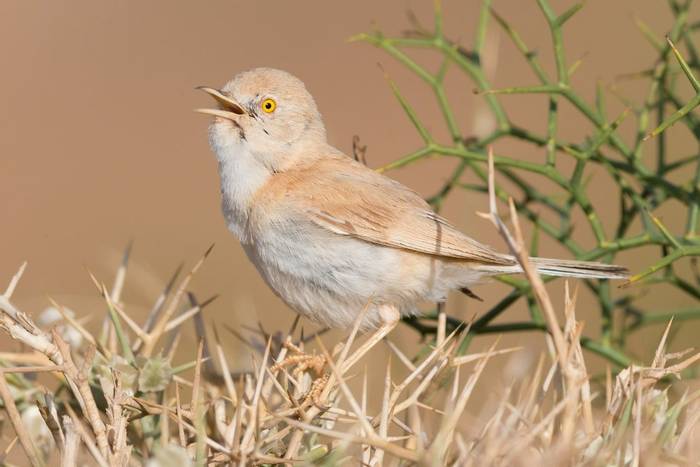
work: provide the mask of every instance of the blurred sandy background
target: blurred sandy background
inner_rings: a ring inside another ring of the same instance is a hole
[[[437,135],[444,135],[443,122],[429,90],[379,50],[362,43],[347,44],[346,39],[377,24],[387,34],[397,34],[409,26],[404,13],[409,9],[430,26],[432,2],[424,0],[330,2],[158,1],[5,1],[0,2],[0,58],[0,215],[2,219],[0,250],[0,283],[2,287],[24,259],[30,265],[16,295],[18,304],[34,314],[47,305],[47,295],[90,318],[90,326],[99,324],[104,309],[87,274],[86,267],[110,285],[122,251],[129,239],[135,242],[124,298],[128,308],[140,321],[172,271],[182,260],[190,266],[212,242],[217,246],[191,287],[201,300],[217,293],[221,297],[205,311],[206,319],[235,326],[263,321],[269,330],[286,328],[294,316],[266,287],[226,229],[219,211],[218,174],[206,140],[207,118],[191,110],[210,101],[192,88],[198,85],[220,86],[238,72],[257,65],[287,69],[304,80],[319,104],[333,143],[347,152],[356,133],[368,147],[368,163],[375,168],[418,148],[420,141],[386,85],[377,63],[381,63]],[[666,5],[659,1],[593,0],[566,26],[565,41],[569,63],[586,56],[572,83],[591,99],[596,80],[611,81],[620,74],[638,71],[650,65],[655,55],[633,24],[633,12],[663,37],[671,21]],[[538,50],[547,70],[553,70],[548,29],[534,1],[496,0],[493,7],[512,22],[531,47]],[[509,41],[492,22],[489,40],[498,57],[493,86],[536,84],[536,80]],[[490,225],[473,214],[486,206],[483,198],[457,191],[448,203],[445,214],[467,233],[502,248]],[[440,185],[456,161],[430,162],[389,174],[428,196]],[[445,28],[451,36],[470,47],[480,1],[445,2]],[[546,98],[541,97],[506,97],[502,100],[514,122],[542,132],[545,124]],[[472,132],[477,105],[472,84],[455,73],[449,79],[456,114],[466,134]],[[489,284],[480,290],[486,304],[455,299],[450,308],[463,319],[486,309],[504,290]],[[566,108],[560,134],[573,140],[592,131]],[[503,143],[496,150],[510,155],[544,159],[544,151]],[[541,334],[512,336],[509,341],[539,347]],[[646,86],[624,84],[627,96],[640,100]],[[409,350],[418,337],[404,328],[397,336]],[[692,146],[685,140],[673,145],[671,154],[686,154]],[[593,192],[593,203],[606,203],[610,195],[602,188]],[[597,312],[582,306],[579,313],[594,323]],[[682,219],[671,214],[664,221],[672,226],[681,225]],[[195,352],[190,330],[182,349]],[[572,2],[552,1],[555,10],[564,11]],[[610,118],[623,108],[610,98]],[[544,242],[541,253],[562,254]],[[636,258],[633,267],[650,263],[647,258]],[[417,59],[433,63],[432,57],[420,52]]]

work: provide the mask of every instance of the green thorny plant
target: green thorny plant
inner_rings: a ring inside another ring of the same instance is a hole
[[[659,54],[652,67],[639,75],[650,80],[647,99],[638,106],[625,102],[629,108],[613,119],[605,114],[605,89],[598,82],[594,106],[587,103],[570,85],[570,78],[581,61],[568,66],[562,39],[562,28],[584,6],[580,2],[558,16],[546,0],[536,0],[550,30],[556,67],[556,79],[547,73],[535,53],[511,25],[493,9],[491,0],[484,0],[480,9],[473,48],[469,50],[449,39],[443,31],[443,17],[440,1],[435,3],[433,32],[413,21],[415,28],[400,37],[388,37],[379,31],[353,37],[382,49],[425,82],[433,91],[451,137],[449,145],[436,141],[397,86],[389,80],[393,92],[424,143],[422,147],[379,170],[397,169],[431,157],[456,157],[460,162],[443,187],[428,200],[437,211],[454,188],[483,192],[487,189],[486,152],[488,145],[505,138],[512,138],[545,148],[545,161],[538,163],[497,155],[494,160],[498,173],[522,192],[516,203],[519,213],[533,224],[536,234],[540,231],[563,246],[577,259],[612,262],[620,251],[652,246],[659,247],[660,258],[656,263],[631,277],[628,283],[668,284],[695,298],[700,298],[700,272],[690,281],[677,274],[673,266],[680,258],[700,256],[700,239],[696,234],[699,208],[700,159],[697,155],[672,161],[667,160],[665,129],[681,121],[697,139],[700,135],[700,120],[690,112],[700,103],[700,84],[691,69],[700,69],[700,58],[692,39],[693,30],[700,28],[700,23],[688,23],[690,2],[668,1],[675,20],[665,42],[659,39],[639,20],[638,27]],[[599,338],[582,337],[582,346],[620,367],[628,365],[632,359],[624,353],[625,338],[630,332],[650,323],[666,322],[673,315],[676,320],[700,318],[700,307],[664,311],[639,309],[631,293],[614,299],[608,281],[589,281],[585,283],[598,300],[602,317]],[[471,335],[524,330],[545,330],[546,326],[525,280],[499,278],[513,287],[512,291],[471,324]],[[539,81],[539,85],[493,89],[487,80],[482,61],[488,23],[492,17],[520,52]],[[465,136],[458,126],[445,90],[444,80],[448,67],[456,67],[467,75],[487,104],[496,122],[495,130],[483,137]],[[589,199],[584,174],[590,165],[602,167],[619,190],[619,218],[613,237],[606,234],[596,209]],[[507,94],[543,94],[548,96],[547,133],[539,135],[519,126],[510,119],[503,105]],[[557,133],[560,101],[566,101],[591,123],[592,133],[581,143],[565,142]],[[685,233],[671,233],[653,213],[672,199],[688,209]],[[585,248],[573,236],[572,211],[581,209],[597,242],[592,249]],[[442,56],[441,65],[435,74],[413,60],[405,51],[418,48],[431,50]],[[492,323],[521,297],[529,305],[530,321]],[[675,77],[679,74],[676,61],[698,95],[686,104],[677,94]],[[437,333],[434,312],[421,319],[407,319],[408,324],[425,336]],[[547,194],[523,174],[542,177],[554,183],[564,192],[564,198]],[[617,128],[631,112],[636,118],[636,133],[631,143],[624,142]],[[694,178],[680,185],[670,179],[671,174],[694,164]],[[656,136],[656,160],[641,156],[645,140]],[[560,154],[575,159],[572,173],[564,174],[557,165]],[[538,216],[538,209],[549,210],[560,218],[559,226]],[[467,171],[471,171],[482,183],[474,185],[460,182]],[[684,43],[690,58],[686,63],[674,43]],[[462,324],[459,320],[447,317],[447,332]],[[508,194],[500,188],[496,193],[501,200],[507,200]],[[635,220],[640,220],[640,232],[631,231]]]

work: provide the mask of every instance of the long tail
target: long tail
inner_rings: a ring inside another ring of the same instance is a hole
[[[532,257],[531,260],[539,273],[543,275],[581,278],[588,279],[626,279],[629,275],[628,269],[622,266],[593,262]],[[521,273],[523,268],[517,263],[513,265],[482,265],[478,269],[490,275]],[[509,256],[509,259],[516,260]]]

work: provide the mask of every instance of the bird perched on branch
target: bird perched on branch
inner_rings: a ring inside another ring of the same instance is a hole
[[[514,256],[500,253],[462,233],[433,211],[418,194],[398,182],[376,172],[343,153],[328,143],[324,124],[313,98],[300,80],[286,72],[268,68],[258,68],[238,74],[221,89],[199,87],[214,99],[217,107],[197,110],[215,117],[209,129],[210,145],[218,160],[222,197],[222,209],[229,229],[237,236],[249,258],[275,293],[296,311],[313,320],[331,327],[350,328],[364,311],[361,330],[377,329],[371,340],[375,343],[393,328],[401,316],[416,314],[419,302],[444,302],[450,290],[462,290],[473,295],[469,288],[487,276],[522,272]],[[532,257],[532,262],[541,274],[596,279],[618,279],[627,277],[626,268],[599,263]]]

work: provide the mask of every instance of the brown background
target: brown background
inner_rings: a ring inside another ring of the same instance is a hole
[[[105,312],[85,269],[110,284],[123,247],[133,238],[134,250],[124,298],[128,310],[140,320],[173,269],[183,260],[190,266],[213,241],[217,247],[192,286],[200,298],[222,295],[206,312],[206,318],[234,326],[263,320],[269,330],[282,329],[292,321],[292,314],[265,286],[223,223],[219,210],[218,174],[206,140],[207,119],[190,111],[209,102],[192,88],[201,84],[220,86],[238,72],[254,66],[271,66],[288,70],[303,79],[316,98],[334,144],[348,152],[355,133],[369,146],[368,163],[376,168],[417,148],[420,142],[388,88],[377,63],[382,64],[439,138],[446,142],[443,122],[429,89],[382,52],[366,44],[346,42],[350,36],[377,26],[387,33],[398,34],[409,25],[404,13],[409,9],[430,26],[432,1],[279,2],[49,1],[0,1],[0,103],[0,259],[0,283],[8,280],[24,259],[30,264],[15,299],[28,312],[39,313],[49,296],[74,309],[94,327]],[[591,100],[596,79],[611,82],[616,76],[648,68],[656,56],[634,26],[633,12],[663,38],[672,20],[664,1],[592,0],[567,26],[565,39],[568,61],[586,57],[572,84]],[[548,31],[535,1],[496,0],[493,6],[513,23],[531,47],[539,51],[546,68],[553,72]],[[491,25],[489,52],[499,59],[492,78],[495,87],[538,83],[523,60],[495,24]],[[451,198],[445,214],[466,232],[503,249],[489,224],[473,215],[486,207],[483,197],[461,192]],[[428,162],[390,175],[429,196],[444,181],[454,160]],[[445,2],[445,27],[451,37],[471,45],[479,1]],[[475,127],[475,116],[483,115],[470,83],[455,73],[447,78],[460,125],[468,135]],[[541,133],[545,128],[546,98],[506,96],[502,101],[514,121]],[[488,300],[483,304],[455,299],[451,310],[465,318],[484,310],[504,292],[498,285],[486,285],[478,292]],[[560,134],[573,140],[591,132],[590,126],[564,106]],[[612,223],[617,202],[600,177],[594,179],[593,202],[611,207],[602,213],[605,225]],[[498,143],[496,151],[541,161],[545,152],[512,143]],[[646,88],[632,81],[620,84],[626,96],[640,100]],[[672,146],[671,158],[695,149],[681,134]],[[587,310],[585,299],[579,311],[594,334],[596,310]],[[508,338],[536,348],[542,343],[540,334]],[[415,335],[403,329],[397,336],[409,351],[415,343]],[[664,221],[673,228],[681,228],[684,219],[670,211]],[[626,258],[634,268],[652,262],[652,251],[647,257]],[[194,353],[192,333],[188,331],[182,350]],[[432,66],[437,63],[428,53],[416,53],[417,59]],[[623,109],[611,96],[609,119]],[[555,10],[562,11],[573,2],[552,1]],[[648,303],[668,303],[668,298],[651,295]],[[541,253],[565,254],[545,243]],[[584,227],[581,238],[592,240]],[[241,366],[249,360],[241,352]],[[560,292],[561,281],[551,288]]]

